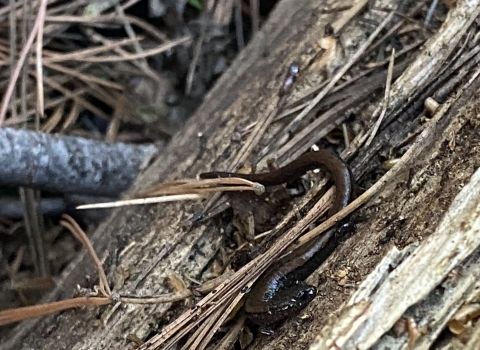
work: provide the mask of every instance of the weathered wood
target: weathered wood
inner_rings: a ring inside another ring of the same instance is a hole
[[[480,172],[478,162],[466,160],[461,166],[451,166],[452,175],[443,173],[450,167],[437,169],[438,175],[430,173],[427,181],[422,187],[423,192],[407,199],[396,198],[403,203],[400,215],[410,216],[413,209],[423,215],[412,222],[417,227],[409,227],[410,219],[406,219],[407,227],[400,229],[403,234],[425,236],[422,232],[427,225],[436,231],[420,243],[413,243],[403,250],[404,255],[400,258],[396,246],[392,248],[391,258],[377,266],[377,271],[372,272],[336,317],[320,333],[311,349],[329,349],[333,342],[342,348],[368,349],[375,344],[374,348],[405,349],[409,340],[408,336],[396,337],[387,333],[399,319],[412,317],[420,328],[428,327],[425,335],[413,343],[418,348],[430,348],[455,312],[478,287],[480,268],[480,223],[479,219],[480,207]],[[424,133],[429,139],[426,155],[421,160],[426,170],[439,161],[448,163],[462,152],[470,152],[469,148],[458,145],[448,151],[447,140],[465,136],[460,130],[468,121],[477,118],[470,112],[480,106],[476,98],[480,82],[470,88],[470,98],[461,102],[463,108],[453,107],[449,116],[450,102],[446,102]],[[452,202],[453,190],[448,185],[449,206],[447,211],[434,204],[415,209],[419,202],[425,204],[431,195],[442,197],[442,177],[450,175],[457,181],[460,175],[464,187]],[[431,220],[429,213],[432,209],[443,213],[441,221]],[[451,119],[446,130],[438,130],[441,118]],[[467,143],[478,141],[478,137],[469,134]],[[478,124],[466,133],[478,132]],[[415,176],[415,180],[425,170],[420,170]],[[449,274],[456,268],[456,273]]]
[[[428,237],[439,229],[439,224],[462,186],[467,183],[478,166],[479,152],[478,126],[472,116],[457,106],[439,121],[434,134],[415,161],[382,195],[381,200],[374,201],[352,218],[357,223],[357,234],[342,245],[319,271],[322,277],[319,286],[319,295],[303,313],[312,317],[301,321],[289,320],[271,337],[258,338],[252,348],[277,349],[304,349],[315,340],[315,335],[325,336],[341,329],[329,315],[337,312],[364,279],[394,246],[401,248]],[[258,120],[278,93],[287,67],[294,61],[311,51],[323,35],[327,23],[337,29],[345,25],[341,40],[349,39],[345,49],[347,58],[366,37],[364,26],[352,19],[348,11],[328,11],[338,6],[338,1],[307,1],[285,0],[280,3],[263,29],[209,94],[203,105],[154,163],[136,182],[135,189],[141,189],[160,181],[196,176],[199,172],[214,169],[225,169],[240,147],[231,137],[236,128]],[[116,270],[127,269],[130,273],[123,283],[118,282],[115,291],[149,295],[168,292],[164,280],[171,270],[188,277],[201,278],[201,272],[214,256],[224,229],[217,218],[199,227],[190,228],[188,221],[201,206],[197,203],[184,203],[119,209],[115,211],[91,237],[98,255],[105,259],[104,268],[115,285]],[[172,318],[169,305],[146,306],[118,305],[114,308],[95,310],[75,310],[22,323],[5,337],[4,349],[34,348],[39,349],[102,349],[135,348],[126,338],[130,332],[143,339],[160,323]],[[43,302],[71,297],[76,285],[91,286],[95,283],[93,265],[83,252],[63,275],[57,287]],[[470,5],[470,12],[462,14],[466,19],[451,38],[452,43],[458,42],[480,8],[478,1],[457,1],[457,9]],[[433,39],[421,59],[437,71],[443,66],[438,61],[441,51]],[[389,145],[384,143],[370,153],[363,152],[362,162],[366,162],[381,150],[387,152]],[[416,61],[404,75],[410,77],[423,66]],[[472,90],[462,101],[462,90],[456,97],[466,105],[472,101]],[[426,81],[419,78],[412,90],[422,89]],[[362,5],[368,2],[350,0],[349,5]],[[323,329],[328,322],[330,328]]]

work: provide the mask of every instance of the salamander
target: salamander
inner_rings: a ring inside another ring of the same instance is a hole
[[[272,265],[253,286],[246,299],[244,308],[249,318],[255,323],[265,328],[278,322],[304,308],[316,295],[315,287],[307,285],[304,281],[320,264],[324,262],[335,248],[336,244],[335,239],[330,239],[333,235],[333,229],[325,234],[297,249]],[[260,183],[265,186],[276,186],[297,179],[310,170],[321,168],[329,172],[336,187],[334,200],[328,212],[329,217],[333,215],[349,204],[353,190],[353,181],[351,173],[348,167],[339,157],[327,150],[319,151],[306,153],[285,166],[269,172],[256,174],[243,174],[224,172],[212,172],[200,174],[200,178],[237,177]]]

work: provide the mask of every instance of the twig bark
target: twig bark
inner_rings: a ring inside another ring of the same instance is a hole
[[[119,143],[112,144],[75,137],[61,136],[23,130],[7,128],[1,128],[0,133],[0,162],[2,166],[0,170],[0,184],[4,186],[25,186],[60,193],[72,193],[116,197],[129,187],[138,174],[142,164],[157,151],[157,147],[150,145],[131,145]]]

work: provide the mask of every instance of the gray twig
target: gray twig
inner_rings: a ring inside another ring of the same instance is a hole
[[[66,193],[89,194],[99,196],[110,196],[115,197],[127,189],[136,177],[146,157],[152,156],[158,148],[153,145],[132,145],[120,143],[108,143],[90,140],[78,137],[62,136],[8,128],[1,128],[0,133],[0,185],[31,187],[55,192]]]

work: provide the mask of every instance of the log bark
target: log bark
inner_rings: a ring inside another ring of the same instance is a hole
[[[404,315],[418,318],[420,313],[448,307],[434,327],[422,319],[421,326],[427,324],[428,333],[415,343],[418,348],[424,348],[435,341],[448,318],[475,291],[474,282],[465,280],[454,302],[447,300],[449,285],[442,284],[444,305],[436,296],[442,283],[453,268],[465,269],[464,278],[478,270],[478,246],[472,235],[478,233],[478,176],[472,176],[479,166],[478,99],[478,87],[474,81],[461,86],[445,104],[440,117],[424,125],[424,133],[417,140],[416,153],[377,199],[354,215],[357,234],[343,243],[311,279],[318,282],[319,294],[304,312],[308,319],[286,321],[273,337],[258,337],[251,349],[305,349],[311,344],[318,349],[344,344],[346,348],[367,348],[372,345],[382,348],[382,341],[395,342],[395,348],[406,348],[409,339],[405,335],[398,341],[388,334],[393,323]],[[343,1],[341,11],[334,11],[339,1],[309,1],[285,0],[280,3],[263,29],[211,91],[203,105],[154,163],[137,180],[133,190],[143,189],[157,182],[194,176],[203,171],[227,168],[241,146],[233,137],[238,126],[246,126],[262,117],[281,89],[286,68],[297,59],[311,51],[324,33],[327,24],[357,40],[349,42],[345,51],[347,58],[366,39],[365,28],[355,17],[368,1]],[[189,221],[202,206],[201,202],[171,204],[118,209],[96,230],[91,239],[117,292],[149,295],[168,292],[165,278],[174,271],[182,276],[202,279],[202,273],[215,256],[225,229],[221,220],[214,218],[198,227],[190,227]],[[20,324],[3,338],[4,349],[134,349],[134,345],[127,340],[128,333],[143,339],[185,308],[185,303],[149,305],[116,305],[108,308],[69,311]],[[477,16],[480,8],[478,1],[457,1],[443,28],[426,43],[422,52],[396,83],[391,97],[393,109],[400,109],[410,95],[424,89],[429,78],[427,72],[434,75],[440,72],[449,55]],[[395,141],[395,129],[400,135],[407,127],[420,126],[420,122],[388,120],[388,124],[371,148],[361,150],[352,160],[357,176],[379,164],[378,154],[387,152]],[[69,298],[77,285],[91,287],[96,281],[92,263],[83,251],[64,273],[56,288],[43,302]],[[442,260],[412,260],[421,253],[436,254],[427,247],[454,249]],[[447,244],[445,236],[455,238],[460,230],[467,244]],[[422,283],[428,271],[440,271],[433,282]],[[389,314],[385,315],[377,307],[388,301]],[[372,283],[371,272],[383,282]],[[407,283],[415,284],[414,298]],[[119,278],[120,271],[128,271],[127,277]],[[351,299],[363,280],[362,289]],[[386,258],[401,265],[397,269]],[[453,345],[456,338],[452,337],[447,341]],[[472,220],[460,220],[471,214]],[[403,301],[401,291],[409,296]],[[350,4],[351,13],[343,8]],[[405,278],[417,275],[418,280]]]

